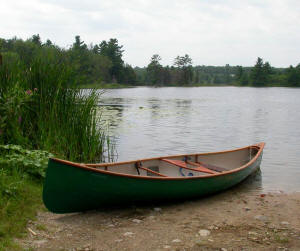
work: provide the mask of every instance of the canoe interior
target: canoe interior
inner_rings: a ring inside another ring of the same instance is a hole
[[[259,147],[251,146],[240,150],[208,154],[201,154],[171,157],[150,159],[116,164],[85,164],[87,166],[116,173],[138,176],[153,176],[174,177],[178,177],[201,176],[210,174],[226,172],[240,167],[248,163],[251,159],[255,157],[259,150]],[[184,163],[186,168],[182,168],[182,166],[174,164],[174,160]],[[210,173],[209,173],[198,168],[197,163],[201,163],[198,165],[209,169]],[[144,169],[150,169],[150,171]]]

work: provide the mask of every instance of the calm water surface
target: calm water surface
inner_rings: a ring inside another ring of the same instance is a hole
[[[116,137],[116,147],[119,161],[166,155],[215,151],[230,149],[244,146],[264,141],[266,145],[260,172],[250,182],[249,189],[261,189],[265,191],[300,191],[300,89],[284,88],[246,88],[232,87],[158,88],[141,87],[137,88],[106,90],[102,97],[101,108],[103,112],[103,117],[110,125],[110,133]]]

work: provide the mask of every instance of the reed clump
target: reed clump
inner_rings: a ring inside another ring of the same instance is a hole
[[[111,152],[112,144],[101,124],[99,113],[97,107],[100,93],[92,90],[81,90],[78,86],[74,71],[75,67],[68,63],[65,53],[55,48],[35,49],[29,60],[23,60],[21,54],[10,52],[0,53],[0,197],[0,250],[18,250],[22,249],[12,240],[16,237],[21,237],[26,228],[27,221],[34,218],[36,211],[42,208],[41,194],[42,190],[42,183],[47,165],[48,158],[53,156],[80,162],[103,161]]]
[[[30,63],[25,63],[14,53],[3,53],[3,62],[0,66],[0,144],[16,144],[32,149],[43,149],[55,154],[55,155],[69,160],[86,162],[91,161],[103,161],[104,156],[111,147],[110,142],[104,130],[101,126],[100,118],[97,114],[97,107],[99,100],[99,93],[92,90],[82,90],[77,88],[77,84],[72,67],[68,64],[64,58],[64,54],[56,50],[42,50],[32,59]]]

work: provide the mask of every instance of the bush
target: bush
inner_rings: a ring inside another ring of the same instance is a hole
[[[21,174],[25,175],[29,175],[39,179],[45,177],[45,172],[48,162],[49,158],[54,156],[50,153],[45,151],[37,150],[28,150],[24,149],[20,146],[16,145],[0,145],[0,170],[5,170],[6,173],[11,175],[15,172],[23,173]]]

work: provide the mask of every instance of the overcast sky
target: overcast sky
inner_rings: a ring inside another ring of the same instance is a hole
[[[73,42],[75,35],[79,35],[88,44],[95,44],[111,38],[117,38],[120,45],[124,46],[124,60],[133,66],[146,66],[153,54],[159,54],[162,58],[162,65],[172,65],[177,55],[189,54],[193,61],[193,65],[234,65],[253,66],[258,56],[270,62],[273,67],[286,67],[300,63],[300,0],[139,0],[19,0],[0,0],[0,37],[8,39],[14,36],[25,39],[39,33],[44,43],[48,38],[57,45],[68,48]]]

